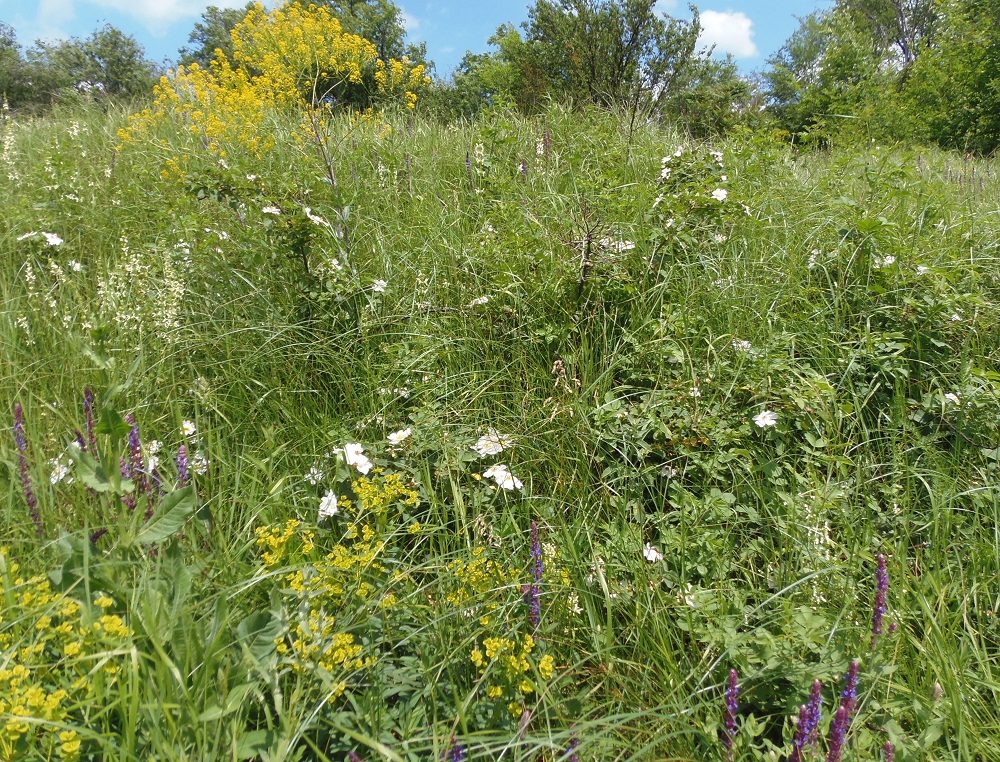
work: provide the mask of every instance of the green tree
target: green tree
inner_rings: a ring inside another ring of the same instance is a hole
[[[202,13],[201,21],[196,23],[188,38],[189,45],[179,49],[180,64],[188,66],[192,63],[197,63],[202,67],[208,67],[214,57],[217,49],[223,50],[228,58],[232,59],[233,45],[230,33],[235,26],[244,19],[248,11],[255,3],[251,2],[242,8],[222,8],[210,6]]]
[[[15,30],[7,24],[0,23],[0,98],[5,98],[10,107],[16,109],[29,104],[31,100],[31,93],[30,80],[25,61],[22,55],[20,46],[17,41]]]
[[[54,98],[61,90],[72,89],[86,92],[95,97],[134,97],[148,94],[159,70],[153,62],[146,60],[142,46],[132,37],[110,25],[106,25],[85,39],[74,38],[53,43],[38,41],[26,54],[30,65],[33,87],[40,97]]]

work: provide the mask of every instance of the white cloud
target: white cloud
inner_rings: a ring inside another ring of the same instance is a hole
[[[698,43],[707,46],[714,45],[716,51],[724,54],[729,53],[738,58],[750,58],[758,55],[758,49],[752,38],[754,34],[752,20],[741,11],[727,11],[723,12],[706,10],[701,12],[700,17],[702,28]]]
[[[401,9],[400,14],[402,25],[406,32],[410,33],[419,28],[421,24],[419,19],[406,11]]]
[[[245,0],[214,0],[210,3],[206,0],[91,0],[96,5],[117,10],[140,21],[153,30],[165,24],[170,24],[188,18],[194,19],[200,16],[210,4],[225,8],[245,7]]]

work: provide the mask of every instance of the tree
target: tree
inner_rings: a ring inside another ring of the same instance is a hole
[[[31,88],[25,61],[22,55],[20,46],[17,41],[15,30],[8,25],[0,22],[0,98],[5,98],[11,108],[19,108],[28,104],[31,99]]]
[[[245,17],[247,13],[256,3],[251,2],[242,8],[228,8],[224,9],[214,6],[209,6],[202,15],[202,21],[197,23],[187,39],[190,45],[179,49],[180,60],[179,64],[187,66],[194,62],[207,68],[215,56],[215,51],[220,49],[231,59],[233,51],[231,32]]]
[[[92,33],[87,39],[73,38],[55,43],[37,42],[27,53],[35,91],[53,97],[62,89],[73,88],[101,97],[115,96],[134,97],[149,93],[157,73],[157,66],[144,58],[144,48],[133,38],[109,24]]]

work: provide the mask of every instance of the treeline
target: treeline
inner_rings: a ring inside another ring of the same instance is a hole
[[[771,58],[763,81],[771,115],[796,139],[825,145],[831,141],[853,142],[859,139],[935,143],[944,147],[983,153],[993,153],[1000,144],[1000,0],[838,0],[832,9],[807,16],[783,48]]]
[[[695,136],[727,131],[738,124],[775,127],[797,143],[816,145],[864,140],[920,142],[985,153],[995,151],[1000,141],[1000,0],[838,0],[831,9],[808,15],[759,77],[741,77],[732,58],[721,59],[697,42],[701,28],[695,7],[689,21],[656,12],[654,0],[534,0],[523,25],[502,24],[489,40],[489,53],[467,53],[455,71],[435,78],[420,94],[419,110],[446,120],[473,115],[488,107],[510,106],[530,114],[552,101],[619,109],[629,120],[656,119],[679,123]],[[108,25],[86,38],[35,45],[23,52],[11,27],[0,24],[0,90],[12,108],[38,111],[58,99],[84,94],[100,98],[146,96],[164,68],[148,61],[136,40]],[[381,60],[397,59],[434,68],[426,59],[426,45],[408,43],[401,11],[391,0],[320,0],[340,22],[344,31],[373,41]],[[207,8],[178,55],[179,64],[209,66],[218,48],[230,56],[233,44],[230,33],[254,5],[233,9]]]

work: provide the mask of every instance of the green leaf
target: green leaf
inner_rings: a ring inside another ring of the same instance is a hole
[[[133,544],[147,544],[161,542],[170,537],[183,527],[188,517],[195,511],[196,503],[193,487],[189,486],[169,493],[165,498],[162,503],[153,515],[141,529]]]
[[[266,730],[258,730],[248,733],[240,738],[237,744],[236,751],[236,755],[238,759],[249,759],[253,757],[265,754],[269,751],[277,735],[275,730],[268,729]]]
[[[95,430],[98,434],[108,435],[114,440],[122,439],[129,434],[131,427],[118,413],[114,408],[106,407],[102,411],[100,420]]]
[[[280,620],[272,615],[270,611],[262,611],[251,615],[242,621],[237,627],[237,636],[240,642],[249,652],[254,659],[259,662],[265,661],[276,649],[275,639],[279,636],[282,626]]]
[[[75,444],[71,444],[67,449],[67,453],[76,465],[76,476],[88,487],[99,493],[116,491],[115,485],[106,473],[100,463],[89,453],[84,452]],[[131,483],[126,480],[121,482],[122,491],[130,491],[132,487]]]

